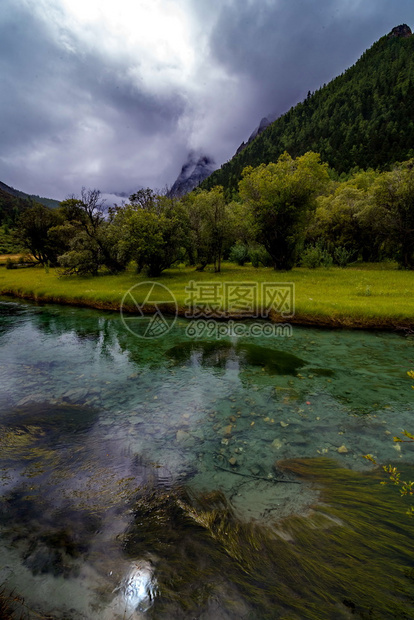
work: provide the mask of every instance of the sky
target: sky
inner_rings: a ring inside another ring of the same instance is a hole
[[[406,22],[414,31],[414,0],[35,0],[0,0],[0,181],[23,191],[60,200],[79,193],[82,187],[100,189],[103,194],[130,194],[143,186],[161,190],[174,182],[190,151],[212,157],[218,166],[231,158],[242,141],[246,140],[264,115],[279,115],[354,64],[363,52],[395,26]]]

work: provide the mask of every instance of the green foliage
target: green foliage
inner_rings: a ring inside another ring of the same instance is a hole
[[[402,268],[414,269],[414,158],[395,167],[392,171],[379,176],[373,188],[376,209],[375,214],[377,223],[380,227],[380,233],[391,252]]]
[[[274,122],[238,155],[234,157],[200,185],[206,190],[218,184],[224,186],[226,195],[230,199],[246,166],[256,166],[276,161],[285,150],[293,157],[300,156],[311,149],[321,154],[321,158],[339,173],[348,173],[357,167],[364,169],[371,168],[383,168],[413,156],[414,132],[414,107],[413,86],[414,56],[414,37],[404,38],[393,38],[383,37],[366,52],[353,67],[308,97]]]
[[[54,228],[62,223],[62,214],[57,210],[53,211],[40,204],[36,204],[24,210],[19,217],[17,224],[16,238],[21,245],[28,250],[37,261],[43,265],[48,263],[52,265],[56,266],[58,262],[58,257],[65,247],[65,239],[58,243],[56,238],[52,237],[50,233]]]
[[[223,188],[215,187],[209,191],[197,190],[184,200],[188,212],[190,232],[190,241],[188,248],[191,264],[197,264],[197,270],[203,270],[209,262],[213,262],[215,272],[220,272],[224,252],[230,248],[235,239],[240,219],[237,214],[238,205],[227,205],[224,197]]]
[[[122,208],[118,208],[111,225],[119,231],[119,240],[118,244],[120,255],[125,263],[131,260],[136,260],[138,272],[146,268],[150,277],[157,277],[166,269],[179,259],[187,239],[188,223],[187,213],[182,205],[178,200],[164,196],[157,196],[149,189],[140,191],[131,196],[131,203]]]
[[[15,231],[9,225],[5,224],[4,226],[0,226],[0,254],[14,254],[20,252],[22,249],[22,243],[18,242],[15,235]]]
[[[378,177],[378,173],[370,171],[357,173],[341,183],[335,182],[330,183],[325,194],[321,195],[317,198],[317,208],[307,227],[307,239],[314,242],[318,241],[324,244],[334,255],[335,261],[344,263],[348,253],[349,259],[361,257],[365,261],[372,261],[379,260],[384,252],[382,240],[378,234],[377,223],[373,210],[374,202],[372,188],[374,183]],[[335,258],[335,248],[344,248]]]
[[[323,266],[327,268],[332,267],[333,261],[331,254],[320,244],[316,243],[316,244],[307,246],[301,255],[301,266],[312,269]]]
[[[101,199],[99,190],[87,190],[83,187],[80,198],[73,197],[61,203],[60,211],[63,215],[64,221],[62,225],[58,226],[49,232],[49,238],[52,234],[57,242],[67,240],[67,248],[65,252],[60,253],[59,260],[63,275],[78,274],[78,275],[97,274],[100,268],[104,266],[114,273],[124,269],[127,261],[120,251],[118,246],[119,238],[118,231],[105,217],[104,203]]]
[[[249,249],[247,245],[238,242],[231,247],[229,255],[229,260],[241,266],[243,266],[249,259]]]
[[[259,244],[255,244],[250,250],[249,255],[250,253],[250,259],[253,267],[258,268],[261,266],[267,267],[271,267],[273,264],[273,260],[272,258],[264,246]]]
[[[344,267],[352,261],[353,251],[343,246],[339,246],[334,249],[334,260],[337,265],[341,267]]]
[[[13,229],[17,220],[22,212],[30,206],[30,203],[26,200],[12,195],[4,191],[0,188],[0,224],[3,224]]]
[[[261,165],[257,168],[246,168],[239,184],[240,195],[250,209],[258,229],[258,239],[265,247],[272,258],[275,269],[290,270],[295,263],[299,246],[303,239],[308,214],[315,206],[315,198],[328,181],[327,166],[320,163],[320,158],[318,154],[310,152],[294,160],[286,152],[281,156],[276,164]]]

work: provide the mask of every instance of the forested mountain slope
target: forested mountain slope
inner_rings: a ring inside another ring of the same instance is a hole
[[[395,27],[389,35],[383,37],[364,53],[355,65],[301,102],[275,121],[244,149],[202,183],[202,188],[209,189],[216,185],[223,185],[228,196],[236,189],[243,169],[247,166],[256,166],[262,163],[275,162],[285,150],[294,158],[311,150],[320,153],[323,160],[339,173],[347,172],[356,167],[366,169],[371,167],[383,169],[397,161],[402,161],[414,156],[414,39],[408,26]]]

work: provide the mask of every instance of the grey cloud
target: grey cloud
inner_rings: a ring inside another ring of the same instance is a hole
[[[354,63],[367,47],[398,23],[414,18],[414,8],[407,0],[390,3],[385,0],[346,2],[342,0],[320,0],[313,2],[306,0],[293,0],[280,2],[228,2],[222,12],[219,21],[213,34],[211,46],[218,62],[224,64],[229,72],[242,74],[251,80],[257,93],[258,121],[261,115],[274,112],[280,114],[307,95],[308,90],[314,90],[330,80]]]
[[[400,22],[414,26],[414,7],[411,0],[283,0],[176,0],[190,17],[195,65],[186,83],[181,77],[165,80],[165,74],[155,66],[147,84],[139,77],[146,60],[120,44],[110,53],[109,48],[99,44],[98,32],[94,32],[91,42],[65,23],[59,10],[59,0],[54,0],[57,14],[41,18],[27,0],[2,0],[0,11],[0,180],[28,192],[62,198],[83,186],[96,187],[107,193],[135,191],[141,185],[159,188],[174,181],[191,149],[208,153],[219,164],[231,157],[240,143],[247,138],[263,116],[273,113],[280,114],[354,63],[364,50]]]

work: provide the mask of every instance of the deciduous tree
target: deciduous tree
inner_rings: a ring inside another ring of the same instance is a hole
[[[250,208],[258,227],[258,240],[263,243],[273,260],[275,269],[290,270],[295,263],[298,248],[303,238],[306,222],[310,212],[315,208],[315,198],[328,180],[327,164],[321,164],[319,154],[309,152],[296,159],[292,159],[288,153],[284,153],[276,163],[262,164],[256,168],[249,167],[244,170],[243,177],[239,184],[240,196]]]

